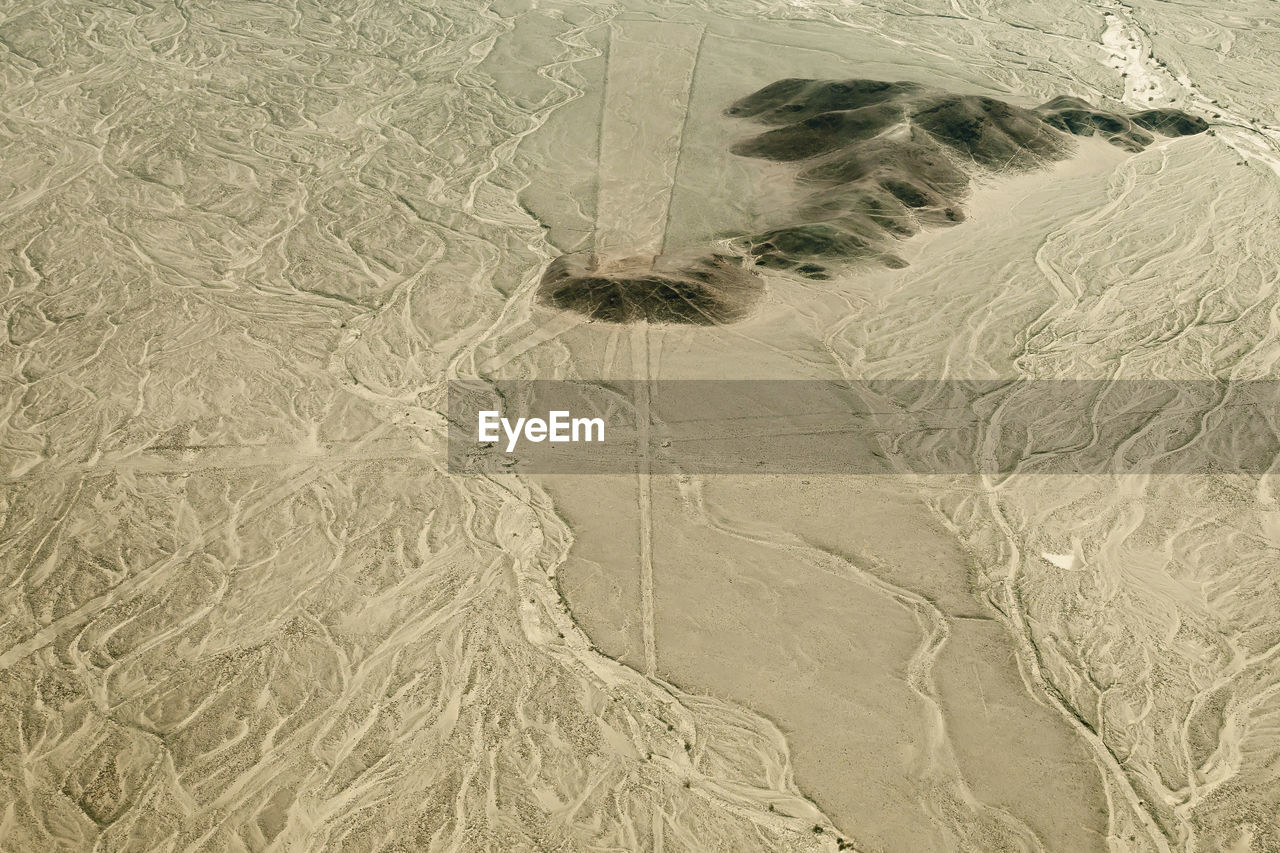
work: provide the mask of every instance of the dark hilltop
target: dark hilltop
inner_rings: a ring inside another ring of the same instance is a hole
[[[745,317],[759,296],[764,284],[756,273],[744,265],[740,256],[717,253],[610,258],[591,253],[578,253],[559,257],[546,268],[539,289],[539,299],[552,306],[584,314],[595,320],[616,323],[640,322],[715,325],[730,323]]]
[[[1096,135],[1129,152],[1139,152],[1155,141],[1155,134],[1174,137],[1207,131],[1205,120],[1175,109],[1155,109],[1129,114],[1099,109],[1078,98],[1061,96],[1031,110],[985,96],[958,95],[912,83],[855,79],[840,81],[792,78],[776,82],[735,102],[725,113],[772,128],[731,146],[735,155],[798,164],[797,179],[809,192],[788,225],[732,240],[741,257],[711,251],[674,256],[612,258],[585,252],[556,259],[545,272],[537,295],[544,303],[608,323],[648,322],[711,325],[733,322],[747,315],[764,288],[752,266],[790,271],[812,279],[829,279],[833,267],[857,260],[899,268],[907,263],[891,251],[895,243],[932,226],[948,226],[964,221],[962,202],[975,175],[1041,168],[1074,152],[1074,137]]]
[[[1068,156],[1075,150],[1071,136],[1099,136],[1127,151],[1138,152],[1156,140],[1154,134],[1177,137],[1207,131],[1205,120],[1175,109],[1155,109],[1129,114],[1098,109],[1077,98],[1061,96],[1031,110],[989,97],[952,94],[904,81],[788,79],[776,82],[734,103],[726,114],[777,127],[738,143],[731,150],[741,156],[800,163],[797,179],[812,192],[796,213],[796,224],[740,238],[737,244],[762,267],[792,270],[812,278],[828,278],[830,264],[863,258],[896,267],[906,264],[891,251],[894,242],[932,225],[950,225],[964,220],[961,204],[974,174],[1038,168]]]

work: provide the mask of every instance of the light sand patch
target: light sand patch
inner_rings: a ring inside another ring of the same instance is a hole
[[[651,480],[657,674],[684,687],[733,699],[771,718],[786,732],[800,785],[862,849],[946,850],[971,843],[995,851],[1034,837],[1051,850],[1101,850],[1106,833],[1105,799],[1096,765],[1057,711],[1033,699],[1018,675],[1012,641],[969,591],[969,559],[948,532],[913,497],[907,481],[898,478],[762,477],[709,477],[683,487],[667,477]],[[633,588],[640,567],[633,558],[601,568],[571,561],[563,569],[560,588],[582,624],[604,625],[593,634],[603,646],[626,634],[633,650],[637,637],[617,589]],[[597,519],[574,532],[585,555],[630,539],[624,528],[637,522],[636,512],[581,497],[602,494],[587,477],[543,477],[554,499],[573,507],[591,504]],[[1017,733],[1012,748],[1005,733]]]

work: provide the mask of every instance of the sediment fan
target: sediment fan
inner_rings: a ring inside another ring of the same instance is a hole
[[[893,244],[927,227],[952,225],[965,219],[961,204],[974,174],[1039,168],[1073,153],[1072,136],[1099,136],[1129,152],[1141,151],[1156,139],[1150,131],[1168,136],[1194,135],[1209,129],[1205,120],[1174,109],[1153,109],[1128,115],[1094,108],[1083,99],[1061,96],[1031,110],[988,97],[954,94],[904,81],[849,80],[837,81],[792,78],[773,83],[731,105],[725,114],[777,127],[735,144],[730,151],[739,156],[802,163],[796,179],[812,191],[796,212],[794,224],[732,239],[740,257],[710,251],[681,256],[611,258],[587,253],[560,257],[547,268],[538,293],[542,302],[604,322],[724,324],[746,317],[764,287],[749,265],[794,272],[812,279],[830,279],[832,265],[860,260],[899,268],[907,263],[891,251]]]

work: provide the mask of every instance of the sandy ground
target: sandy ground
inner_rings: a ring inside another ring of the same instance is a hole
[[[1275,478],[1233,474],[1230,456],[1199,476],[758,478],[453,476],[445,468],[445,378],[1263,378],[1276,371],[1280,140],[1269,7],[1139,3],[726,3],[655,4],[170,3],[117,7],[65,1],[0,4],[0,271],[6,327],[0,472],[0,849],[7,851],[793,851],[819,850],[1280,851],[1280,595],[1274,582],[1280,526]],[[983,183],[968,201],[968,222],[902,242],[905,269],[852,269],[824,283],[772,273],[754,315],[722,329],[621,328],[556,313],[533,300],[540,271],[557,255],[600,245],[638,253],[710,245],[727,233],[769,227],[797,198],[789,167],[725,154],[746,131],[720,113],[733,99],[786,76],[899,78],[1030,106],[1067,93],[1120,110],[1172,105],[1214,121],[1214,134],[1161,142],[1136,155],[1083,142],[1076,157],[1045,171]]]

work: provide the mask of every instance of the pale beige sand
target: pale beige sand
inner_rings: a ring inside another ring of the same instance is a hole
[[[497,343],[493,369],[551,356],[579,376],[634,375],[647,364],[652,375],[822,376],[836,366],[852,375],[909,376],[963,370],[962,375],[1009,375],[1021,369],[1016,353],[1048,343],[1071,323],[1087,329],[1142,315],[1137,305],[1110,316],[1101,303],[1081,318],[1070,314],[1099,278],[1109,286],[1123,276],[1071,252],[1077,229],[1098,242],[1095,258],[1112,251],[1128,274],[1139,274],[1140,240],[1116,248],[1098,223],[1110,222],[1111,234],[1144,234],[1138,199],[1179,198],[1174,183],[1203,144],[1181,148],[1184,166],[1166,169],[1172,153],[1163,146],[1138,159],[1086,141],[1079,156],[1046,174],[1014,178],[980,190],[972,201],[973,218],[965,227],[927,235],[904,246],[911,269],[862,275],[822,288],[774,278],[759,316],[737,327],[693,337],[670,330],[639,337],[633,332],[555,322],[535,309],[529,327],[513,326],[515,344]],[[1175,849],[1179,842],[1178,812],[1155,805],[1137,765],[1119,763],[1111,751],[1121,728],[1097,735],[1097,715],[1060,692],[1078,678],[1052,638],[1036,626],[1052,612],[1071,612],[1070,595],[1055,594],[1028,618],[1002,575],[1009,534],[985,514],[990,483],[938,491],[934,498],[978,552],[975,574],[953,573],[937,602],[964,600],[966,583],[1002,608],[1001,627],[972,628],[973,610],[949,618],[948,637],[934,661],[936,699],[947,725],[948,769],[953,788],[937,788],[929,827],[956,832],[948,838],[912,835],[913,843],[963,844],[959,838],[982,838],[981,846],[1034,833],[1048,849]],[[646,630],[631,615],[611,610],[638,595],[642,613],[653,610],[654,673],[664,676],[666,654],[693,683],[752,704],[787,729],[798,782],[856,840],[866,843],[919,829],[906,812],[882,822],[861,806],[847,776],[830,771],[830,755],[806,743],[835,743],[836,717],[810,713],[805,699],[774,694],[747,649],[753,635],[730,610],[706,604],[695,586],[723,579],[704,576],[686,554],[669,554],[658,538],[652,551],[652,607],[646,606],[643,578],[633,583],[567,564],[564,589],[602,642],[643,650]],[[700,634],[690,619],[663,622],[663,555],[681,567],[675,601],[741,641],[715,648],[715,631]],[[925,777],[899,758],[881,760],[895,739],[888,733],[876,740],[882,751],[860,752],[882,787],[909,789]],[[694,233],[714,233],[717,212],[697,203],[697,193],[676,194],[672,205]],[[1097,375],[1081,367],[1101,351],[1086,333],[1079,333],[1071,348],[1060,352],[1076,366],[1030,374],[1041,376]],[[615,543],[628,522],[643,527],[638,512],[619,516],[619,523],[582,529],[586,551],[598,550],[592,530],[609,530]],[[785,198],[774,191],[781,176],[764,169],[750,199]],[[857,688],[845,675],[860,670],[852,663],[824,674],[831,683]],[[879,649],[886,666],[908,654],[890,644]],[[1142,729],[1141,714],[1130,704],[1123,731]],[[938,806],[962,786],[967,809]],[[678,633],[674,652],[664,650],[664,625]],[[775,664],[795,680],[788,654],[779,651]],[[844,618],[810,602],[811,618]],[[1044,307],[1056,298],[1067,312],[1057,321]],[[788,614],[762,605],[762,613],[781,624]],[[714,151],[716,138],[705,136],[692,150]],[[891,551],[908,552],[917,544],[905,536]],[[793,631],[778,629],[771,643],[786,643]],[[643,671],[650,671],[649,656],[631,652]],[[1122,298],[1126,291],[1111,286],[1100,298]],[[1043,549],[1047,554],[1072,550],[1064,542]],[[814,627],[823,659],[833,654]],[[931,574],[911,576],[933,587],[939,581]],[[592,504],[589,490],[567,504]],[[1047,481],[1027,481],[1031,495]],[[1081,659],[1096,653],[1085,648],[1073,653]],[[806,725],[791,726],[788,710]],[[698,188],[714,199],[715,185]],[[1244,830],[1222,830],[1233,840]]]
[[[801,785],[860,849],[944,850],[974,844],[983,849],[1016,849],[1020,839],[1037,838],[1049,850],[1097,850],[1107,832],[1107,814],[1098,765],[1058,711],[1036,700],[1018,675],[1013,642],[972,595],[970,559],[900,478],[713,477],[682,489],[668,480],[653,480],[654,624],[658,674],[684,687],[732,698],[770,717],[786,733]],[[625,488],[618,479],[561,475],[540,478],[570,519],[582,519],[581,507],[594,506],[590,521],[574,529],[584,559],[565,562],[558,580],[574,613],[603,648],[623,648],[634,663],[641,634],[630,594],[641,569],[634,556],[638,514],[611,498]],[[606,571],[591,555],[615,553]],[[630,559],[615,554],[630,546]]]
[[[576,621],[604,653],[638,670],[644,670],[644,620],[641,591],[641,576],[637,560],[640,536],[637,502],[638,483],[632,475],[546,475],[540,479],[555,498],[555,511],[574,532],[574,545],[557,572],[558,586],[572,610]]]
[[[459,477],[442,470],[446,376],[563,377],[707,371],[742,376],[1270,377],[1280,362],[1275,30],[1270,5],[1116,4],[924,0],[910,4],[701,0],[697,3],[198,3],[129,5],[53,0],[0,9],[0,375],[0,849],[17,853],[279,851],[663,851],[834,851],[836,828],[817,800],[870,841],[892,835],[979,851],[1031,832],[1065,850],[1267,853],[1280,848],[1280,496],[1273,478],[1200,477],[921,483],[922,492],[973,555],[971,582],[1003,614],[1000,631],[957,615],[930,668],[947,740],[935,741],[910,662],[932,630],[868,575],[820,574],[814,551],[761,542],[751,499],[705,493],[750,528],[730,535],[684,513],[670,489],[651,494],[649,523],[674,516],[682,532],[650,548],[652,571],[624,583],[568,556],[576,530],[585,559],[615,569],[631,507],[595,501],[620,519],[611,541],[593,547],[589,506],[565,498],[562,518],[538,484],[516,476]],[[695,340],[656,331],[634,358],[629,335],[538,312],[531,293],[545,263],[594,239],[611,34],[637,21],[703,32],[699,57],[652,90],[688,103],[680,141],[633,176],[648,188],[645,222],[669,189],[665,244],[701,243],[744,220],[761,228],[792,197],[783,171],[722,157],[736,130],[716,118],[724,103],[786,75],[904,78],[1036,104],[1061,93],[1221,113],[1215,136],[1181,141],[1077,176],[1053,174],[975,199],[969,224],[903,245],[911,268],[846,278],[828,287],[773,277],[757,317]],[[831,701],[818,675],[853,697],[844,711],[876,709],[852,758],[868,766],[856,793],[889,809],[885,824],[853,807],[829,766],[830,717],[799,709],[787,736],[744,703],[789,701],[746,663],[705,681],[741,701],[688,692],[643,674],[661,662],[697,669],[671,632],[735,662],[744,656],[689,628],[695,604],[746,643],[774,620],[759,661],[780,665],[818,704]],[[556,587],[563,570],[605,606],[584,618],[600,648],[572,621]],[[1105,787],[1109,836],[1090,847],[1097,794],[1076,754],[1083,743]],[[703,582],[744,605],[777,602],[753,618],[691,599]],[[831,587],[857,591],[865,626],[830,600]],[[936,603],[962,601],[959,573],[944,572]],[[1038,780],[1072,789],[1044,806],[1030,795]],[[693,562],[674,542],[721,550],[714,563]],[[924,800],[894,799],[932,779]],[[1049,751],[1045,768],[1019,742]],[[665,587],[664,566],[690,569]]]

